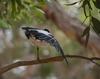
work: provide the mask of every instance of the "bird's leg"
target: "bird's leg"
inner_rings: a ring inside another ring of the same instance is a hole
[[[39,47],[37,45],[37,60],[40,61],[39,54]]]

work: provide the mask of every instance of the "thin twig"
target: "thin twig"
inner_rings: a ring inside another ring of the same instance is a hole
[[[34,65],[46,63],[55,62],[64,60],[65,59],[61,56],[58,56],[49,58],[44,59],[40,59],[38,62],[38,60],[24,61],[20,61],[7,65],[0,68],[0,75],[12,69],[17,67],[22,66]],[[64,55],[68,58],[74,58],[87,60],[99,66],[100,66],[100,64],[99,64],[94,61],[100,60],[100,58],[96,57],[88,57],[76,55]]]

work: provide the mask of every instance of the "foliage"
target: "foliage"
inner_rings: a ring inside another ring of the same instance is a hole
[[[92,27],[97,34],[100,34],[100,21],[94,17],[92,17],[92,25],[93,23]]]
[[[12,25],[16,26],[20,26],[23,22],[25,24],[40,23],[40,24],[45,22],[44,14],[42,10],[40,9],[44,6],[45,6],[47,0],[8,0],[10,1],[6,0],[0,0],[0,20],[1,18],[0,22],[1,26],[0,25],[1,29],[3,27],[14,26]],[[86,18],[83,23],[88,19],[89,19],[89,24],[84,31],[82,35],[83,37],[86,36],[86,40],[88,40],[89,36],[90,29],[92,28],[98,36],[99,34],[100,36],[100,29],[99,24],[100,26],[100,22],[95,16],[94,18],[93,12],[95,8],[98,10],[97,13],[98,14],[100,15],[100,10],[99,12],[100,6],[100,0],[80,0],[80,1],[72,3],[73,4],[66,4],[69,5],[74,5],[78,3],[82,6],[79,7],[82,8],[84,12],[85,18]]]
[[[12,26],[14,25],[15,26],[19,26],[19,25],[24,23],[25,24],[32,24],[34,21],[34,23],[38,22],[39,24],[40,20],[42,21],[43,19],[43,15],[39,9],[38,11],[37,5],[42,6],[44,4],[44,0],[37,0],[39,1],[31,0],[8,0],[10,1],[6,0],[0,0],[0,18],[5,20],[2,20],[5,22],[2,22],[6,24],[4,25],[8,25],[8,24]],[[3,21],[1,20],[0,20],[1,22]],[[1,26],[0,26],[1,28],[3,27]],[[40,19],[42,18],[42,20]]]
[[[100,0],[82,0],[69,4],[66,5],[74,5],[78,3],[82,6],[79,7],[82,8],[84,12],[85,17],[85,21],[84,19],[83,24],[88,18],[89,20],[89,24],[85,29],[83,32],[82,36],[84,36],[82,37],[86,36],[86,42],[88,42],[90,29],[92,28],[99,37],[100,33],[100,19],[99,21],[96,17],[95,18],[93,13],[95,9],[96,10],[98,11],[94,12],[98,15],[100,15]]]
[[[0,27],[3,28],[8,28],[9,27],[10,29],[11,26],[9,24],[5,23],[5,20],[1,20],[0,18]]]

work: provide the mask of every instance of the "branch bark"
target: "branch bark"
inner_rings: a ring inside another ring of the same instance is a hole
[[[55,56],[57,57],[53,57],[39,60],[38,62],[38,60],[24,61],[20,61],[7,65],[0,68],[0,75],[12,69],[17,67],[22,66],[34,65],[46,63],[55,62],[62,61],[65,59],[61,56]],[[100,60],[100,58],[96,57],[88,57],[75,55],[64,55],[68,58],[74,58],[87,60],[99,66],[100,68],[100,64],[96,63],[96,61]]]

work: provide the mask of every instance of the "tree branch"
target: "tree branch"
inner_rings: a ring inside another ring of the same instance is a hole
[[[48,58],[44,59],[39,60],[41,61],[36,60],[26,61],[19,61],[15,63],[10,64],[0,68],[0,75],[12,69],[20,66],[24,66],[33,65],[46,63],[53,62],[62,61],[65,59],[61,56],[57,56],[55,57]],[[87,60],[99,66],[100,66],[100,64],[96,63],[97,60],[100,60],[100,58],[96,57],[88,57],[75,55],[64,55],[68,58],[74,58]]]

